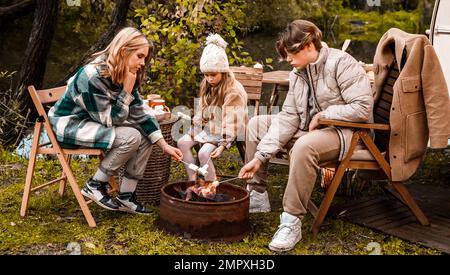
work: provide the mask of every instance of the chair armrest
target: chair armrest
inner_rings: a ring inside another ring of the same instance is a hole
[[[389,131],[391,127],[387,124],[371,123],[357,123],[345,121],[320,118],[319,118],[318,122],[322,125],[329,125],[343,127],[354,128],[369,129],[380,130]]]

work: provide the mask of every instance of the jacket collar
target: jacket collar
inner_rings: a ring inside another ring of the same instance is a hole
[[[380,40],[374,59],[374,64],[378,64],[382,66],[386,66],[390,65],[395,58],[399,67],[400,72],[401,70],[402,58],[406,49],[411,45],[411,42],[420,37],[425,37],[427,40],[426,36],[419,34],[412,34],[408,33],[396,28],[391,28],[386,32]],[[394,51],[392,49],[395,47]]]
[[[294,67],[294,72],[298,75],[300,76],[305,74],[307,70],[311,73],[312,77],[315,77],[320,74],[323,70],[324,65],[327,59],[329,54],[329,50],[328,46],[324,43],[322,43],[322,47],[319,53],[319,55],[316,61],[307,65],[305,69],[299,70],[295,68]]]

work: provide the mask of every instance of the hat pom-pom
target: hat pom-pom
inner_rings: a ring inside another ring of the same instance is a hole
[[[225,49],[227,47],[228,43],[218,34],[210,34],[206,39],[206,45],[212,44],[216,45],[221,48]]]

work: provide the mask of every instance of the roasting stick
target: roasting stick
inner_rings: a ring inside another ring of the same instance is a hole
[[[181,162],[187,165],[189,169],[190,169],[196,172],[197,171],[199,167],[197,165],[190,163],[184,162],[186,161],[181,160]]]
[[[211,157],[211,155],[208,160],[204,166],[200,167],[194,164],[185,162],[186,161],[181,160],[181,162],[187,165],[189,169],[190,169],[201,174],[201,175],[206,176],[208,167],[208,162],[210,161]]]
[[[219,184],[227,182],[232,181],[238,179],[239,179],[239,177],[236,177],[228,179],[218,182],[216,185],[216,186],[221,185]]]

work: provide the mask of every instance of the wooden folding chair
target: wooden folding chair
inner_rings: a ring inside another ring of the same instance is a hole
[[[48,104],[56,102],[65,92],[66,86],[59,87],[45,90],[36,90],[33,86],[29,86],[28,90],[39,115],[35,124],[34,133],[27,171],[20,213],[22,217],[26,216],[30,194],[32,192],[55,183],[59,182],[59,194],[63,197],[67,179],[71,188],[90,227],[95,227],[96,223],[87,205],[91,201],[85,201],[75,177],[71,169],[70,164],[72,155],[82,154],[85,155],[94,155],[99,156],[101,160],[104,156],[104,149],[88,148],[65,148],[64,144],[58,142],[50,124],[46,112],[44,108],[44,104]],[[32,188],[32,183],[37,154],[52,155],[56,155],[61,165],[62,169],[61,177],[36,187]],[[43,125],[50,141],[39,145],[39,140],[42,132]],[[113,178],[111,178],[111,192],[117,191],[118,187]]]
[[[392,182],[391,177],[391,168],[389,162],[389,152],[390,126],[389,122],[391,105],[393,96],[393,86],[399,75],[398,63],[394,62],[389,69],[389,74],[384,85],[382,93],[375,104],[374,109],[374,123],[356,123],[325,119],[319,119],[320,124],[328,126],[346,127],[353,128],[354,131],[348,153],[344,159],[339,163],[330,163],[321,167],[332,167],[336,169],[333,179],[317,211],[311,211],[315,217],[311,229],[314,237],[316,236],[324,219],[346,170],[351,169],[382,170],[394,188],[396,197],[403,203],[408,206],[419,222],[423,225],[429,225],[429,221],[412,197],[402,182]],[[372,140],[369,134],[370,130],[375,130],[375,141]],[[360,149],[358,144],[361,141],[365,148]]]
[[[240,67],[230,67],[230,70],[234,73],[235,79],[239,81],[243,85],[248,97],[248,102],[250,105],[255,107],[253,114],[255,116],[259,115],[259,109],[262,89],[263,69],[259,68],[247,67],[242,66]],[[236,141],[236,145],[239,151],[242,160],[245,162],[245,141]]]

